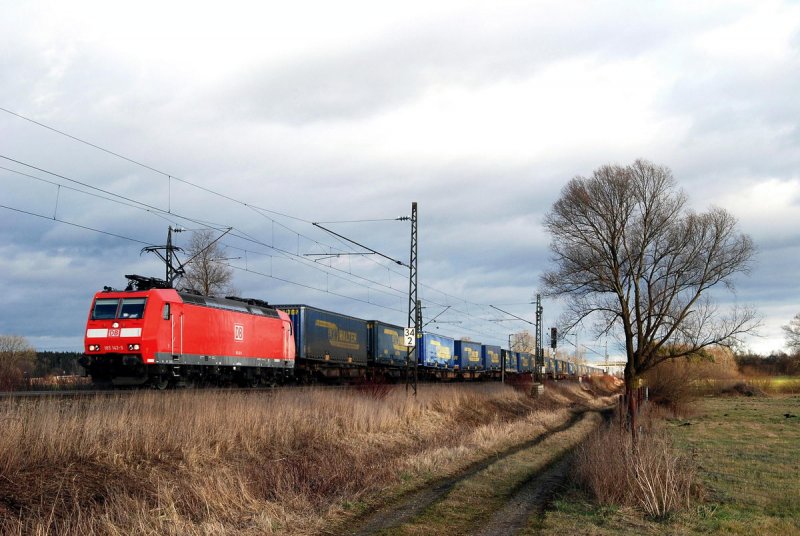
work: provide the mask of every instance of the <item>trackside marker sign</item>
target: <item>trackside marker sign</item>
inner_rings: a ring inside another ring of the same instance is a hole
[[[404,328],[404,345],[408,347],[415,347],[416,343],[416,337],[415,328],[411,327],[406,327],[408,328]]]

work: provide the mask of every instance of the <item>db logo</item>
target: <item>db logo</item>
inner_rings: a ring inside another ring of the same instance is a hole
[[[119,337],[120,335],[120,329],[109,329],[108,334],[109,337]]]
[[[239,324],[234,324],[234,339],[237,341],[243,341],[244,339],[244,326]]]

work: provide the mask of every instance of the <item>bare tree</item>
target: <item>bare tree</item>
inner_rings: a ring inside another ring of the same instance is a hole
[[[720,285],[733,292],[732,278],[739,273],[748,273],[755,248],[750,237],[737,231],[737,219],[721,208],[712,208],[706,213],[696,213],[687,208],[687,197],[677,186],[669,169],[643,160],[639,160],[628,166],[607,165],[599,168],[588,178],[578,176],[569,181],[543,222],[552,236],[551,248],[556,267],[542,276],[548,294],[567,298],[567,311],[562,321],[568,330],[592,317],[598,335],[612,333],[620,336],[626,351],[625,385],[627,394],[631,395],[640,375],[664,360],[694,354],[709,346],[725,343],[756,328],[758,320],[753,309],[735,307],[723,314],[709,295],[709,290]],[[636,397],[628,396],[628,409],[635,435]]]
[[[535,353],[535,339],[529,331],[525,330],[511,335],[511,348],[515,351],[533,353]]]
[[[786,345],[790,351],[797,353],[800,352],[800,313],[797,313],[787,325],[781,326],[786,336]]]
[[[193,231],[187,250],[190,259],[187,263],[183,282],[185,287],[205,295],[211,296],[230,295],[236,293],[231,285],[234,271],[226,264],[226,257],[224,249],[217,241],[213,231],[209,230]]]
[[[24,337],[13,335],[0,335],[0,389],[13,389],[19,386],[22,382],[24,372],[30,374],[35,366],[36,354],[35,350]]]

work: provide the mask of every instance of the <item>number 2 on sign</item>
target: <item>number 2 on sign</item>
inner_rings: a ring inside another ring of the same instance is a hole
[[[409,328],[404,328],[404,342],[405,346],[410,347],[415,347],[416,343],[416,337],[415,328]]]

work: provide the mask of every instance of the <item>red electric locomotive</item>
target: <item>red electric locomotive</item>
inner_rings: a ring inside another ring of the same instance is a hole
[[[106,290],[96,293],[89,314],[85,336],[84,355],[80,361],[95,383],[112,383],[116,385],[151,385],[164,389],[171,384],[217,383],[235,383],[248,386],[279,383],[293,375],[295,362],[295,343],[290,319],[286,313],[277,310],[258,300],[201,296],[168,288],[148,288],[144,290]]]

